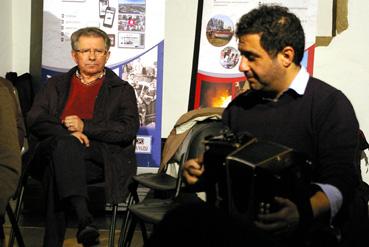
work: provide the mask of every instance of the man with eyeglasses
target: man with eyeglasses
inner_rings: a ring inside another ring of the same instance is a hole
[[[105,180],[106,201],[112,203],[124,202],[128,193],[127,187],[130,179],[137,171],[133,144],[139,127],[137,104],[134,90],[127,82],[122,80],[111,70],[104,66],[110,57],[110,39],[104,31],[94,27],[87,27],[76,31],[71,35],[72,57],[77,65],[66,73],[56,75],[49,79],[42,90],[37,94],[33,105],[28,115],[29,128],[32,139],[37,141],[33,161],[31,165],[33,175],[42,181],[46,191],[46,197],[47,207],[44,246],[51,247],[63,245],[65,229],[65,210],[70,206],[74,211],[78,219],[77,241],[84,246],[93,246],[99,242],[99,233],[93,222],[93,218],[88,208],[87,183],[93,181]]]

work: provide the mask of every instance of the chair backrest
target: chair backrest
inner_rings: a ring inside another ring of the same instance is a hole
[[[180,146],[177,150],[172,160],[180,164],[180,161],[183,155],[184,161],[195,158],[202,154],[205,150],[205,146],[203,142],[206,137],[213,135],[218,135],[223,128],[223,123],[219,120],[206,120],[202,121],[196,123],[192,128]]]
[[[220,120],[224,108],[208,107],[200,108],[184,113],[176,122],[168,137],[167,137],[163,146],[162,153],[161,161],[159,169],[159,173],[167,171],[168,165],[173,163],[173,157],[184,141],[186,137],[190,131],[196,124],[210,119],[215,120]],[[177,156],[174,160],[177,161],[181,158]],[[170,174],[177,174],[174,172]]]
[[[219,120],[210,120],[200,121],[202,122],[197,122],[188,134],[180,146],[177,150],[173,158],[179,165],[176,195],[178,195],[181,186],[182,180],[181,176],[183,163],[190,159],[196,158],[202,154],[205,150],[204,140],[210,136],[219,135],[220,132],[224,127],[223,123]]]

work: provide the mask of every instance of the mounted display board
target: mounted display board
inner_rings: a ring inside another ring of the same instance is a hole
[[[118,76],[127,81],[134,87],[137,97],[140,120],[141,125],[137,139],[136,152],[139,165],[145,167],[159,166],[160,162],[161,134],[162,85],[163,79],[164,33],[165,0],[96,0],[92,1],[84,0],[44,0],[43,25],[42,70],[43,81],[57,73],[67,71],[75,65],[71,56],[70,36],[76,30],[82,27],[93,26],[101,28],[109,35],[112,44],[110,58],[107,64]]]

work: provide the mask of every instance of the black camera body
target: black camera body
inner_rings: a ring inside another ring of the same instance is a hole
[[[295,201],[300,187],[309,183],[311,164],[303,155],[286,146],[271,142],[258,139],[249,135],[245,135],[237,136],[228,132],[208,139],[205,143],[204,164],[205,168],[204,177],[207,182],[207,202],[225,210],[232,216],[242,219],[253,220],[259,213],[269,213],[278,210],[274,197],[279,196]]]

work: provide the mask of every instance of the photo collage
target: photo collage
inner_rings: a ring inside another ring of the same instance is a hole
[[[146,0],[118,0],[118,4],[117,8],[109,5],[109,0],[99,0],[99,15],[102,20],[102,24],[105,30],[113,27],[115,22],[117,23],[117,30],[114,31],[116,34],[110,34],[109,36],[111,39],[113,46],[117,45],[118,48],[136,48],[141,49],[145,48],[145,29],[146,25],[145,21],[146,13]]]

